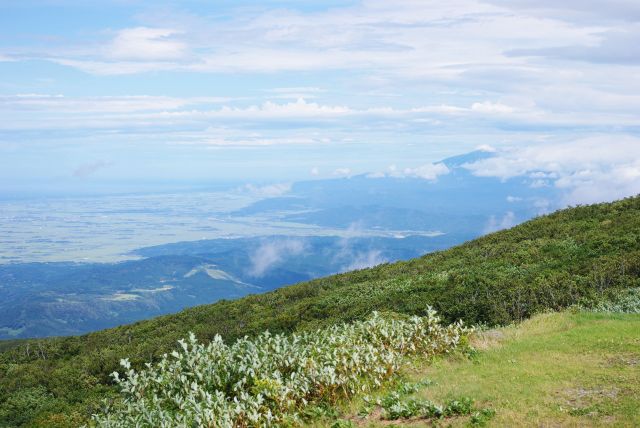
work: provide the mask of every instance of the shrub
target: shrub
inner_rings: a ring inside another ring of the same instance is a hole
[[[599,302],[585,309],[595,312],[612,313],[640,313],[640,288],[631,288],[631,289],[619,291],[615,296],[605,301]]]
[[[281,425],[300,418],[304,408],[322,403],[334,403],[338,400],[375,389],[395,374],[406,356],[443,354],[455,349],[468,330],[459,322],[444,328],[435,312],[429,309],[425,317],[384,317],[376,312],[367,320],[289,336],[264,333],[253,339],[243,338],[228,346],[218,335],[207,345],[199,343],[193,335],[179,342],[182,349],[162,358],[157,365],[147,364],[146,370],[134,371],[127,359],[122,361],[126,376],[113,375],[121,390],[123,400],[102,414],[93,416],[94,424],[105,427],[213,426],[218,427]]]

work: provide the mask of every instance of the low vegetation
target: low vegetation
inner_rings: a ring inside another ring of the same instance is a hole
[[[617,294],[613,295],[609,299],[595,302],[590,305],[587,305],[585,309],[595,312],[608,313],[631,313],[640,314],[640,288],[632,288],[630,289],[622,290]]]
[[[433,382],[413,395],[412,399],[442,402],[460,397],[472,397],[476,408],[496,411],[488,425],[503,426],[610,426],[627,427],[640,426],[640,321],[640,314],[597,313],[569,311],[542,314],[517,325],[476,333],[470,340],[478,351],[472,355],[438,359],[432,364],[419,364],[405,373],[408,382],[428,378]],[[446,425],[466,426],[472,421],[472,416],[464,418],[452,418]],[[367,420],[373,427],[385,423],[379,417]],[[423,426],[415,419],[414,426]],[[407,420],[403,425],[412,426]]]
[[[598,313],[572,310],[541,314],[521,323],[495,329],[475,331],[470,336],[470,346],[459,352],[426,360],[418,358],[403,367],[396,378],[376,394],[358,397],[335,412],[354,426],[379,427],[398,421],[403,426],[422,427],[426,425],[459,427],[478,426],[618,426],[623,427],[640,426],[640,415],[637,411],[640,401],[640,345],[638,333],[640,329],[640,314]],[[326,418],[313,426],[331,426],[330,420]]]
[[[207,345],[198,343],[194,336],[180,343],[182,349],[162,358],[160,362],[141,371],[134,371],[126,358],[122,363],[126,371],[124,379],[117,372],[113,375],[124,397],[123,401],[93,419],[101,427],[215,426],[220,427],[269,426],[302,423],[302,412],[309,406],[329,406],[360,393],[367,393],[378,388],[396,373],[406,357],[414,355],[425,357],[443,354],[455,350],[468,331],[458,323],[444,328],[433,311],[429,311],[426,317],[386,318],[375,313],[368,320],[290,336],[276,335],[265,332],[254,339],[242,338],[229,347],[219,335]],[[443,413],[458,411],[453,403],[444,408]]]
[[[432,253],[417,259],[324,278],[279,289],[269,293],[192,308],[176,314],[77,337],[11,342],[0,354],[0,426],[76,426],[101,410],[103,400],[118,397],[118,388],[110,374],[119,368],[120,359],[127,358],[136,371],[161,361],[163,355],[177,349],[176,342],[191,332],[205,346],[221,337],[227,344],[245,336],[255,337],[268,330],[275,334],[303,333],[365,319],[374,311],[425,316],[427,306],[432,305],[447,324],[462,319],[468,324],[503,325],[526,319],[538,313],[578,305],[594,307],[627,289],[640,287],[640,196],[612,203],[573,208],[535,219],[511,229],[492,234],[446,251]]]

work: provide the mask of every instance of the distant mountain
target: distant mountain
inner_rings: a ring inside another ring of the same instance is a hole
[[[520,177],[504,180],[492,177],[478,177],[465,167],[469,164],[495,155],[490,152],[477,151],[446,159],[441,162],[449,171],[433,180],[409,176],[393,176],[361,175],[348,178],[321,180],[294,183],[290,192],[284,196],[262,200],[232,213],[238,216],[252,216],[259,215],[274,219],[312,224],[325,227],[395,230],[437,231],[451,235],[453,242],[460,242],[500,228],[509,227],[543,213],[557,206],[558,192],[554,188],[538,186],[528,178]]]
[[[523,177],[506,180],[476,176],[467,168],[468,164],[494,156],[492,152],[477,151],[442,160],[441,173],[434,181],[416,177],[364,175],[347,178],[294,183],[287,195],[263,199],[241,209],[219,215],[235,219],[242,217],[251,222],[267,221],[271,224],[281,224],[283,232],[287,232],[286,221],[317,226],[309,229],[309,234],[327,235],[327,228],[353,238],[313,236],[303,238],[282,236],[206,240],[170,244],[137,250],[133,254],[144,259],[108,264],[46,263],[0,264],[0,339],[4,339],[77,334],[127,323],[223,299],[233,299],[252,293],[262,293],[282,286],[336,273],[414,257],[439,249],[443,249],[490,232],[512,226],[544,212],[556,204],[557,192],[554,188],[540,187]]]
[[[274,236],[255,238],[207,240],[171,244],[140,249],[134,253],[144,259],[115,263],[33,263],[0,265],[0,291],[4,297],[0,301],[0,339],[79,334],[178,311],[185,308],[224,299],[234,299],[248,294],[265,292],[283,286],[343,271],[367,267],[381,263],[411,258],[450,245],[449,237],[412,236],[404,238],[377,238],[299,237]]]

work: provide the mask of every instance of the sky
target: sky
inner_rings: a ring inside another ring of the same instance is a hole
[[[106,188],[144,183],[161,187],[167,183],[260,182],[277,183],[369,173],[390,173],[437,178],[438,160],[480,148],[494,151],[497,156],[468,166],[476,175],[502,178],[538,174],[546,185],[567,188],[576,204],[640,193],[640,3],[636,0],[393,0],[338,1],[158,0],[0,0],[0,192],[53,187],[70,190],[100,185]]]

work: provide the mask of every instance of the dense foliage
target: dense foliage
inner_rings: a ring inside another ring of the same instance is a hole
[[[333,276],[279,289],[269,293],[189,309],[176,314],[90,334],[85,336],[18,342],[0,354],[0,425],[72,426],[76,420],[97,411],[101,399],[117,392],[109,375],[118,368],[120,359],[128,356],[134,367],[142,367],[143,363],[158,359],[175,348],[175,342],[191,331],[206,344],[219,335],[227,342],[247,335],[254,336],[268,329],[274,333],[305,331],[366,318],[373,310],[390,311],[411,315],[425,315],[425,307],[431,304],[448,323],[460,319],[468,323],[502,324],[523,319],[544,309],[558,309],[615,294],[624,288],[640,286],[640,196],[612,203],[571,208],[538,218],[511,229],[492,234],[446,251],[432,253],[417,259]]]
[[[632,289],[623,290],[619,293],[606,300],[598,301],[583,308],[594,312],[609,313],[627,313],[640,314],[640,288],[630,288]]]
[[[208,345],[200,344],[192,334],[188,341],[179,341],[182,349],[162,358],[160,362],[141,371],[133,370],[128,359],[121,362],[126,370],[124,379],[115,371],[114,376],[124,396],[124,402],[93,419],[100,427],[214,426],[218,427],[275,426],[300,421],[300,412],[306,406],[319,403],[330,404],[358,393],[365,393],[379,386],[399,369],[404,358],[409,355],[432,356],[456,349],[466,331],[459,322],[443,328],[433,310],[424,317],[411,317],[407,319],[385,318],[376,313],[367,320],[289,336],[264,333],[253,339],[243,338],[229,346],[217,335]]]

